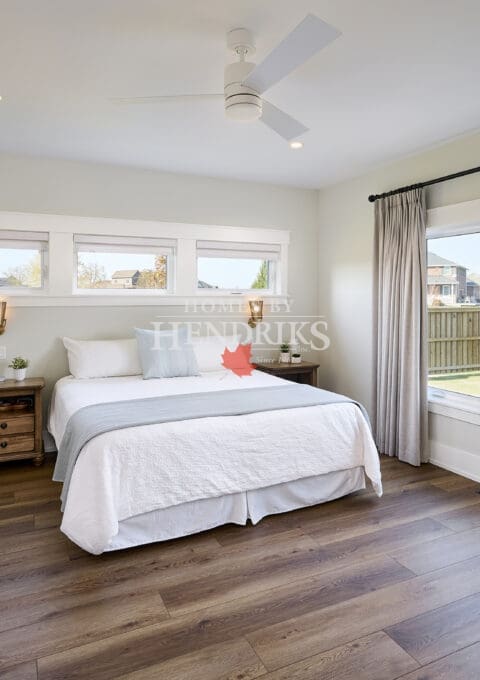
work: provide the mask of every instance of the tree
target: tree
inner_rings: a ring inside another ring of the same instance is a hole
[[[265,259],[260,266],[260,268],[253,283],[251,287],[253,289],[269,289],[269,270],[268,263]]]
[[[14,281],[16,285],[32,288],[36,288],[40,287],[42,278],[41,273],[41,257],[40,253],[36,253],[27,263],[11,268],[6,271],[6,277]]]
[[[151,270],[146,269],[140,271],[140,275],[135,286],[138,288],[142,288],[159,289],[166,288],[167,278],[167,258],[163,255],[156,255],[154,265],[155,269]]]
[[[77,284],[78,288],[85,288],[89,289],[94,288],[102,288],[106,279],[105,267],[96,263],[86,263],[79,258],[78,265]]]

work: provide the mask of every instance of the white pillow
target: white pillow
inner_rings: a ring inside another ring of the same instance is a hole
[[[76,340],[65,337],[62,341],[67,351],[70,374],[75,378],[94,378],[138,375],[142,373],[136,339],[106,340],[92,341]]]
[[[193,337],[191,341],[197,362],[198,369],[201,373],[214,371],[225,370],[222,364],[223,360],[222,355],[226,347],[231,351],[235,350],[239,343],[239,336],[207,336],[203,337]]]

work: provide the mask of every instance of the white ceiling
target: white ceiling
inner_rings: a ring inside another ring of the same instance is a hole
[[[0,151],[139,166],[169,171],[316,187],[361,173],[374,165],[401,157],[480,126],[480,89],[478,85],[480,0],[255,0],[0,0]],[[253,29],[258,44],[254,61],[259,61],[310,11],[342,30],[343,36],[266,93],[269,100],[311,128],[302,151],[293,152],[283,140],[261,123],[243,124],[225,119],[221,100],[125,107],[108,101],[113,97],[223,91],[223,66],[230,57],[225,48],[225,31],[241,26]]]

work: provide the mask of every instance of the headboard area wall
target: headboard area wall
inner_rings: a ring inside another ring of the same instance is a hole
[[[0,210],[4,211],[183,223],[187,224],[218,225],[256,229],[281,229],[290,231],[290,242],[288,250],[288,294],[292,309],[285,319],[293,315],[311,317],[317,314],[317,191],[221,179],[172,174],[124,167],[42,158],[0,155]],[[133,326],[148,327],[159,315],[180,318],[185,311],[184,305],[163,307],[151,305],[51,306],[37,305],[34,300],[31,306],[17,306],[9,303],[7,330],[0,340],[0,346],[6,346],[7,361],[0,361],[0,374],[7,372],[6,365],[14,355],[23,355],[30,359],[29,374],[45,376],[47,383],[47,399],[55,380],[67,373],[66,353],[60,340],[64,336],[87,339],[132,337]],[[240,314],[238,320],[245,321],[246,317]],[[209,318],[208,311],[199,315]],[[215,316],[222,317],[219,309]]]

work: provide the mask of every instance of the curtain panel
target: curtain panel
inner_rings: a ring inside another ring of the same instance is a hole
[[[426,250],[426,205],[424,188],[377,200],[375,204],[375,330],[376,338],[375,415],[374,420],[377,445],[381,453],[397,457],[402,461],[417,465],[428,460],[428,423],[427,398],[428,357],[427,353]]]

